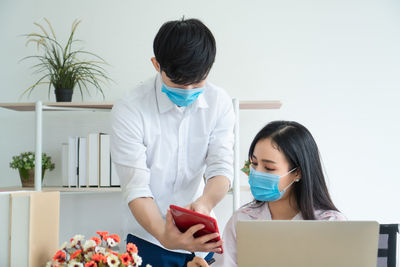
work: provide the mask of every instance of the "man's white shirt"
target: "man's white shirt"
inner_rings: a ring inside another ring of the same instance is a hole
[[[234,112],[231,99],[224,90],[208,82],[206,83],[204,91],[189,107],[177,107],[161,90],[161,76],[158,75],[131,91],[114,105],[112,112],[111,155],[120,179],[124,204],[124,234],[131,233],[141,238],[160,246],[162,245],[137,222],[127,206],[129,202],[140,197],[153,197],[164,219],[169,205],[187,206],[202,195],[204,187],[204,178],[207,180],[218,175],[226,176],[232,183],[233,173]]]

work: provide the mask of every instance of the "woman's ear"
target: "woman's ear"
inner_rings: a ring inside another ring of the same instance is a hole
[[[157,72],[160,72],[160,65],[154,56],[153,58],[152,56],[151,61],[152,63]]]
[[[294,171],[295,178],[295,182],[297,182],[301,180],[301,170],[300,169],[296,169],[295,173]]]

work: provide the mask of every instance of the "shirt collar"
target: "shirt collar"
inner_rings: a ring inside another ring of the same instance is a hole
[[[170,100],[166,94],[161,91],[162,83],[161,75],[158,73],[155,80],[155,85],[156,95],[158,107],[160,113],[164,113],[168,111],[173,108],[174,108],[175,104]],[[190,105],[190,109],[204,108],[208,108],[209,107],[203,92],[203,93],[199,95],[195,102]],[[205,86],[207,89],[207,84]]]

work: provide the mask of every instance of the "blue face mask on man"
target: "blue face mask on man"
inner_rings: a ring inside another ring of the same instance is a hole
[[[204,90],[204,87],[189,89],[185,89],[170,87],[162,83],[162,89],[161,87],[162,92],[164,92],[172,102],[178,106],[184,106],[182,107],[188,106],[193,103]]]
[[[293,183],[299,181],[297,179],[284,188],[282,191],[279,191],[279,182],[280,178],[286,176],[295,170],[297,168],[294,168],[284,175],[280,176],[275,174],[260,172],[253,169],[253,167],[250,167],[249,180],[250,188],[253,195],[256,200],[261,201],[274,201],[278,200],[283,196],[286,191]]]

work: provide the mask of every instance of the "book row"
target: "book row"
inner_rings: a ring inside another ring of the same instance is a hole
[[[86,137],[81,137],[73,136],[68,138],[68,143],[62,143],[62,176],[63,186],[68,187],[100,187],[121,186],[114,167],[111,160],[110,147],[110,135],[103,133],[91,133]]]

